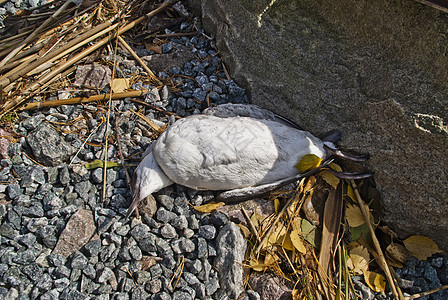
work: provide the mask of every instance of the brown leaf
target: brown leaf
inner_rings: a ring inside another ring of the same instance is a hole
[[[408,250],[403,246],[399,244],[393,243],[386,248],[386,256],[394,267],[403,267],[406,263],[409,258],[410,254]]]
[[[416,257],[421,260],[425,260],[434,254],[443,252],[439,248],[435,242],[429,238],[424,236],[411,236],[403,241],[404,245],[409,252]]]
[[[298,232],[299,231],[295,229],[290,232],[290,239],[293,245],[300,253],[305,254],[306,252],[306,248],[301,237],[300,236]]]
[[[244,238],[247,239],[250,237],[251,233],[249,229],[245,226],[241,224],[236,224],[241,230]]]
[[[197,211],[201,213],[209,213],[215,210],[220,207],[225,205],[225,203],[223,202],[219,202],[217,203],[213,201],[212,202],[199,206],[193,206],[193,208]]]
[[[152,51],[157,54],[162,54],[162,49],[161,45],[151,44],[149,44],[145,43],[145,48],[148,50]]]

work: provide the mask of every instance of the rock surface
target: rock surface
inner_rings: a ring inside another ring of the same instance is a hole
[[[48,166],[55,166],[59,164],[68,159],[73,152],[73,148],[67,143],[51,125],[47,123],[43,123],[33,130],[27,138],[27,141],[31,148],[36,159],[41,163]]]
[[[423,234],[436,240],[443,249],[448,249],[448,218],[448,200],[447,155],[448,136],[446,99],[448,75],[447,38],[439,33],[448,31],[448,14],[414,1],[307,1],[213,1],[189,0],[190,4],[202,13],[205,27],[217,41],[217,45],[233,77],[246,88],[251,97],[252,102],[291,118],[306,129],[318,135],[337,127],[344,133],[342,148],[371,153],[372,158],[367,165],[376,171],[375,179],[383,194],[385,218],[403,237],[412,234]]]
[[[53,251],[53,254],[59,254],[66,257],[70,255],[74,252],[78,250],[88,242],[93,235],[96,228],[95,223],[93,217],[92,211],[84,209],[79,209],[70,219],[67,223],[65,228],[62,232],[56,245]]]
[[[221,228],[216,240],[218,247],[217,255],[215,259],[215,267],[219,270],[220,282],[222,290],[226,292],[227,296],[231,298],[236,299],[245,291],[244,287],[243,270],[242,262],[244,261],[247,244],[243,237],[239,227],[235,224],[230,222]]]

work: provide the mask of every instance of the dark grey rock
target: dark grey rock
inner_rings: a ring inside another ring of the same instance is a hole
[[[166,209],[162,207],[157,211],[156,216],[157,220],[164,223],[167,223],[176,218],[177,218],[177,215],[174,213],[166,210]]]
[[[214,226],[210,225],[203,225],[199,227],[199,236],[200,236],[208,240],[214,239],[216,234],[216,229]]]
[[[158,278],[162,275],[163,271],[161,265],[157,264],[152,266],[151,266],[149,270],[150,270],[151,275],[152,279],[154,279]]]
[[[23,265],[28,265],[34,262],[36,258],[36,253],[32,250],[29,249],[18,253],[17,254],[13,259],[13,262]]]
[[[193,299],[191,295],[189,293],[181,291],[175,291],[173,294],[172,299],[175,300],[191,300]]]
[[[88,263],[88,260],[81,252],[77,251],[72,256],[70,260],[70,267],[74,269],[78,269],[83,270],[81,269],[85,268]]]
[[[190,253],[194,251],[195,250],[195,246],[194,242],[184,237],[182,237],[178,239],[171,242],[171,247],[174,252],[175,253],[179,254],[184,253]]]
[[[15,184],[10,184],[6,189],[7,194],[10,199],[14,199],[23,193],[23,191],[21,190],[19,185]]]
[[[56,267],[52,273],[52,275],[53,277],[58,279],[61,278],[69,278],[71,274],[71,270],[67,267],[65,265],[61,265],[57,267]]]
[[[158,195],[157,198],[158,203],[159,203],[169,211],[170,211],[173,209],[174,205],[174,199],[171,197],[167,195]]]
[[[157,279],[154,279],[147,282],[146,281],[145,290],[148,292],[152,294],[155,294],[160,292],[162,288],[162,284],[161,280]]]
[[[198,238],[197,241],[197,247],[196,247],[198,254],[197,253],[197,258],[201,259],[202,258],[207,258],[208,256],[208,248],[207,241],[203,238]]]
[[[172,239],[178,236],[177,235],[175,228],[169,224],[166,224],[160,228],[160,234],[163,238],[168,239]]]
[[[36,287],[38,287],[41,292],[43,292],[47,291],[51,288],[52,284],[52,280],[49,274],[45,273],[35,282]]]
[[[175,218],[170,221],[170,224],[178,230],[183,230],[187,228],[188,226],[188,222],[187,218],[183,215],[181,215]]]
[[[150,228],[147,225],[143,224],[139,224],[137,225],[131,229],[130,233],[134,238],[137,242],[142,240],[148,237],[150,232]]]
[[[157,249],[155,241],[153,237],[148,237],[143,239],[139,242],[139,246],[142,251],[146,254],[151,254],[149,253],[153,252],[157,251]]]
[[[45,165],[51,166],[55,166],[61,163],[69,158],[72,153],[73,155],[74,149],[63,139],[62,139],[58,132],[47,123],[42,123],[27,136],[27,141],[31,148],[36,159],[40,162]]]
[[[59,299],[59,297],[60,293],[55,289],[52,289],[41,295],[39,299],[42,300],[50,300]]]
[[[70,183],[70,174],[67,166],[65,165],[59,169],[59,181],[62,185],[66,185]]]
[[[54,287],[57,291],[62,292],[70,283],[69,279],[67,278],[59,278],[61,279],[56,279],[53,284]]]

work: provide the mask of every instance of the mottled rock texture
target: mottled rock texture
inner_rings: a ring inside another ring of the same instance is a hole
[[[375,179],[383,195],[385,220],[402,235],[423,234],[436,240],[443,249],[448,249],[448,192],[448,151],[448,109],[446,104],[448,91],[448,14],[414,1],[356,1],[328,0],[320,1],[302,0],[298,1],[242,0],[189,0],[190,4],[202,13],[204,26],[217,41],[217,45],[233,78],[247,89],[252,102],[290,118],[317,135],[338,127],[343,133],[342,148],[370,152],[372,157],[367,165],[376,171]]]

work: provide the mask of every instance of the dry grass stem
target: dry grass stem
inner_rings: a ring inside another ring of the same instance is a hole
[[[150,69],[140,58],[126,42],[123,38],[119,36],[118,39],[121,44],[126,48],[137,61],[145,70],[149,75],[152,81],[155,83],[160,86],[164,84],[155,76],[155,74]]]
[[[351,184],[360,208],[364,218],[368,226],[369,230],[371,234],[375,249],[377,252],[379,259],[381,263],[380,265],[381,269],[385,272],[386,277],[388,281],[395,300],[403,300],[401,299],[396,287],[387,262],[383,253],[379,242],[377,238],[369,218],[369,215],[365,208],[364,203],[360,195],[356,184],[354,180],[350,180],[350,184]]]

